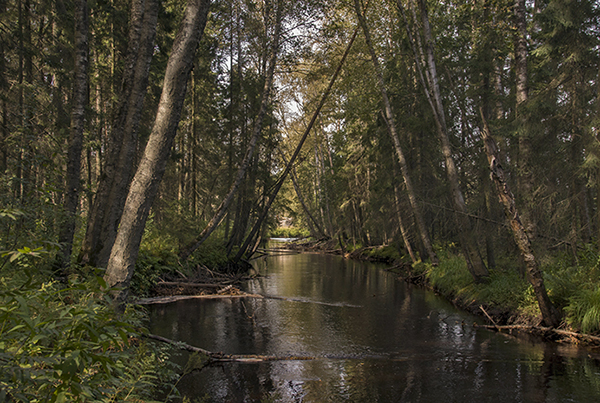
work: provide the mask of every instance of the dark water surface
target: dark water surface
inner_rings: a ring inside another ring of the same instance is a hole
[[[311,361],[281,361],[247,364],[227,363],[193,372],[184,377],[179,386],[183,394],[192,400],[203,397],[210,402],[550,402],[600,402],[600,363],[589,352],[568,346],[522,340],[472,327],[475,317],[460,311],[432,293],[406,284],[375,265],[319,254],[298,254],[269,257],[255,263],[255,268],[264,276],[248,283],[247,290],[254,293],[289,298],[294,301],[273,299],[197,300],[182,301],[152,307],[150,330],[154,333],[210,350],[234,354],[305,355],[319,357]],[[188,355],[178,358],[185,364]]]

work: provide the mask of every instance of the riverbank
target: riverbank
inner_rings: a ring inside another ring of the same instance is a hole
[[[440,252],[440,264],[436,266],[427,263],[419,262],[412,264],[403,259],[393,246],[379,246],[361,247],[350,250],[341,248],[336,240],[303,240],[299,242],[286,243],[284,248],[305,252],[315,252],[342,255],[347,258],[386,263],[391,266],[387,270],[393,272],[401,279],[409,283],[432,290],[459,308],[484,319],[489,323],[488,329],[512,334],[525,333],[556,342],[574,344],[591,348],[600,348],[600,332],[584,332],[575,324],[583,322],[578,316],[587,315],[575,306],[578,301],[574,292],[568,293],[566,289],[576,288],[574,284],[565,284],[569,279],[556,269],[546,274],[549,293],[563,314],[563,321],[559,327],[554,329],[543,326],[541,316],[532,290],[513,265],[503,269],[490,270],[490,277],[486,283],[476,285],[471,277],[461,256],[445,251]]]

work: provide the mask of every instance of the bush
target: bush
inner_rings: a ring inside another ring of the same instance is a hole
[[[47,402],[86,402],[137,401],[151,398],[158,384],[172,382],[173,374],[165,366],[166,353],[143,343],[140,338],[141,313],[130,310],[120,319],[110,306],[108,297],[102,290],[107,286],[100,275],[84,281],[73,279],[66,288],[53,281],[40,281],[38,273],[34,276],[28,269],[12,276],[0,278],[0,401]]]
[[[310,236],[310,231],[304,228],[292,227],[288,227],[282,228],[280,227],[269,231],[268,237],[273,238],[306,238]]]

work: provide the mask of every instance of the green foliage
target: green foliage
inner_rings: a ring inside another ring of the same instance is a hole
[[[440,262],[438,266],[434,267],[428,272],[427,276],[430,283],[444,295],[465,298],[473,295],[473,278],[468,271],[464,259],[460,256],[440,253]]]
[[[440,255],[440,263],[437,267],[429,266],[427,276],[432,285],[441,293],[447,297],[461,300],[464,304],[476,303],[506,311],[510,311],[528,316],[536,316],[539,312],[536,300],[531,287],[526,281],[522,279],[517,271],[512,269],[499,269],[490,271],[490,275],[486,282],[481,284],[475,284],[472,277],[468,271],[465,260],[462,256],[442,251]]]
[[[106,285],[100,275],[87,280],[72,279],[66,288],[55,282],[41,280],[27,269],[0,278],[0,388],[5,397],[13,401],[34,402],[89,402],[138,401],[142,399],[150,399],[152,391],[159,385],[173,381],[172,372],[166,371],[164,362],[168,357],[165,351],[153,348],[140,341],[140,327],[142,317],[139,312],[129,311],[122,317],[117,317],[104,290]]]
[[[570,298],[570,304],[564,309],[568,313],[567,322],[581,329],[582,331],[588,333],[600,331],[600,287],[596,286],[596,289],[584,289],[577,292],[574,296]]]
[[[375,260],[389,262],[400,261],[402,258],[397,248],[391,245],[387,245],[376,248],[367,251],[367,255]]]
[[[274,229],[269,232],[268,237],[273,238],[306,238],[310,236],[310,231],[305,228],[293,227],[281,227]]]

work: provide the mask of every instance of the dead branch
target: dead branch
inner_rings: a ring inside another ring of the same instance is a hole
[[[186,351],[199,353],[208,357],[208,363],[225,362],[234,362],[251,363],[267,361],[297,360],[313,360],[317,357],[305,356],[297,356],[293,355],[289,356],[251,355],[231,355],[220,352],[215,353],[198,347],[192,346],[186,343],[172,340],[164,337],[152,334],[143,334],[144,337],[166,343]]]
[[[232,295],[213,294],[205,295],[181,295],[171,296],[157,297],[139,299],[133,303],[140,305],[162,304],[167,303],[190,299],[216,299],[239,298],[265,298],[262,296],[257,294],[253,294],[243,293],[244,294]]]
[[[544,336],[551,334],[563,337],[567,337],[592,344],[600,344],[600,337],[559,329],[548,327],[524,325],[505,325],[501,326],[495,325],[494,326],[488,325],[480,325],[474,324],[475,327],[485,328],[492,330],[497,330],[498,332],[515,330],[519,331],[523,331],[534,334],[540,334]]]

